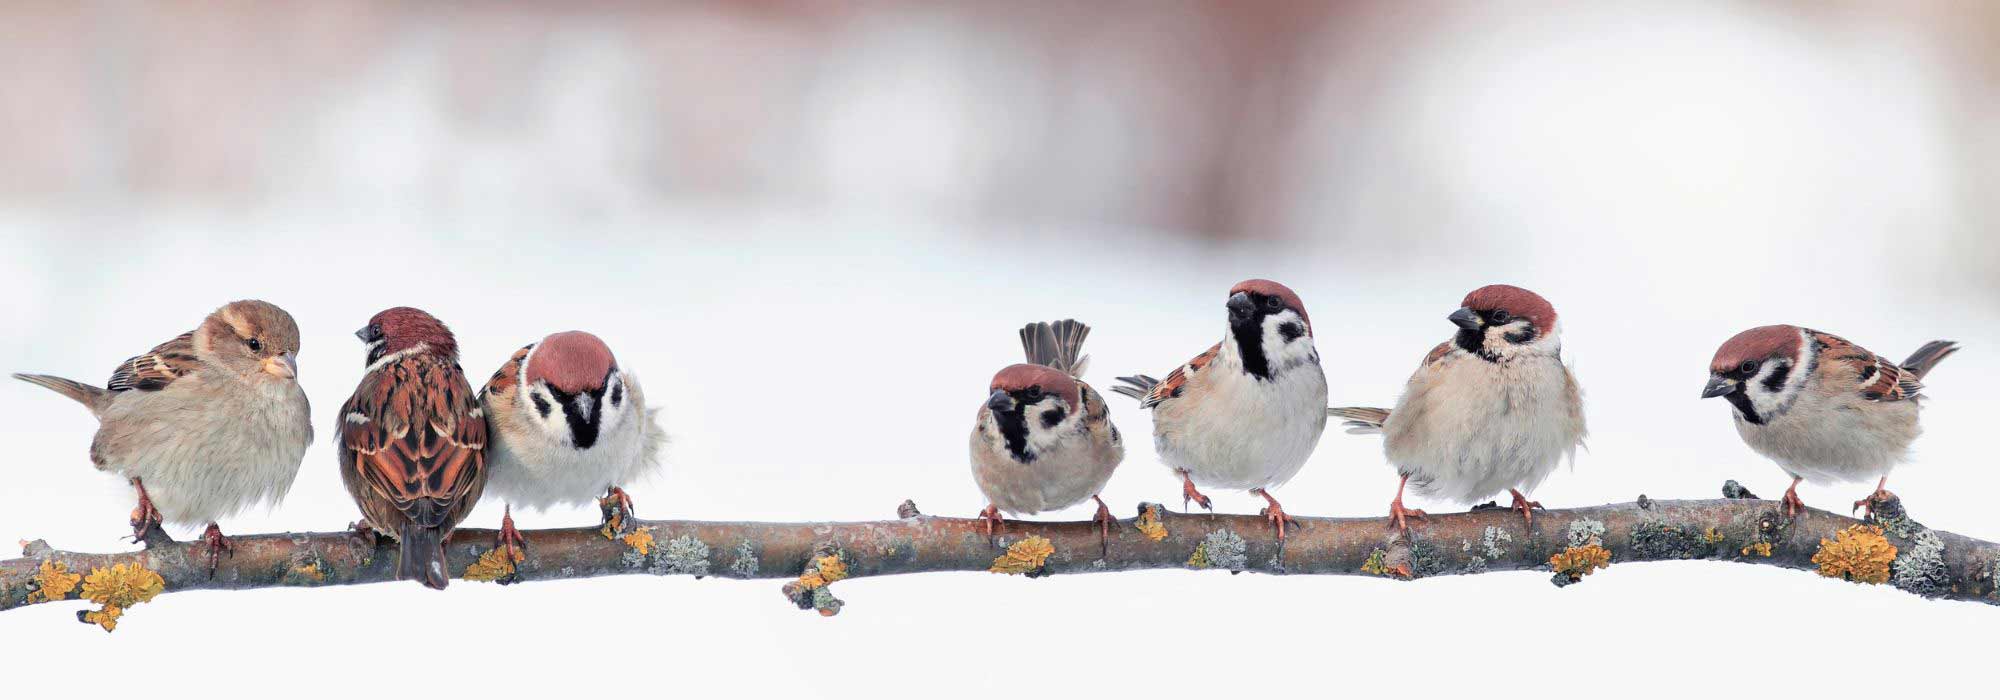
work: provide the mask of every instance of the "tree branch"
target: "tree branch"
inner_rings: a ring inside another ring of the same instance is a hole
[[[635,573],[786,579],[785,595],[801,607],[832,615],[842,606],[828,585],[849,578],[942,571],[999,571],[1034,576],[1152,569],[1209,568],[1277,574],[1369,575],[1402,579],[1521,570],[1549,571],[1558,586],[1576,582],[1603,564],[1693,559],[1772,565],[1869,583],[1888,583],[1917,595],[2000,604],[1994,578],[2000,571],[2000,545],[1927,528],[1909,518],[1893,494],[1880,499],[1867,522],[1815,509],[1787,519],[1775,501],[1756,500],[1731,482],[1725,499],[1635,502],[1536,512],[1530,527],[1511,509],[1488,508],[1416,521],[1410,537],[1388,530],[1386,518],[1303,518],[1281,547],[1260,516],[1174,513],[1158,505],[1142,504],[1137,517],[1119,521],[1102,544],[1097,523],[1008,521],[990,541],[980,520],[923,516],[907,501],[896,520],[841,523],[630,521],[627,536],[610,538],[605,529],[584,528],[526,531],[527,554],[516,563],[493,550],[493,530],[459,530],[447,548],[460,577],[507,582],[566,579]],[[198,542],[150,542],[145,550],[104,555],[55,551],[42,542],[25,543],[25,557],[0,562],[0,610],[94,594],[99,604],[122,609],[151,596],[116,601],[106,590],[114,580],[93,575],[125,563],[158,573],[163,591],[366,584],[393,580],[394,542],[369,545],[341,532],[235,536],[233,552],[210,577]],[[73,580],[90,574],[95,588]]]

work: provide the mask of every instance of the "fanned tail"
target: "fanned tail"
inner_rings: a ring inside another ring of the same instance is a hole
[[[1912,374],[1920,380],[1941,361],[1958,351],[1961,347],[1958,342],[1946,340],[1934,340],[1923,345],[1899,365]]]
[[[1081,377],[1086,370],[1089,358],[1081,354],[1081,348],[1090,331],[1090,327],[1073,319],[1064,319],[1052,323],[1034,322],[1023,327],[1019,333],[1028,363],[1051,367],[1075,377]]]
[[[97,415],[110,392],[104,389],[63,378],[47,375],[13,373],[13,378],[52,390],[80,403]]]
[[[1347,432],[1351,434],[1377,434],[1382,432],[1383,427],[1391,413],[1388,409],[1369,407],[1328,407],[1327,412],[1328,416],[1343,419],[1343,425],[1348,428]]]
[[[1113,392],[1131,397],[1144,402],[1160,381],[1147,375],[1134,375],[1136,376],[1120,377],[1115,378],[1119,383],[1110,387]]]

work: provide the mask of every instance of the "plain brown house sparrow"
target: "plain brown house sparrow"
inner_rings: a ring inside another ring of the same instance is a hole
[[[1153,409],[1155,445],[1162,460],[1183,480],[1183,496],[1208,508],[1210,502],[1195,486],[1247,489],[1267,500],[1266,514],[1283,540],[1288,519],[1268,490],[1294,477],[1314,450],[1326,423],[1327,382],[1315,348],[1311,325],[1300,298],[1288,287],[1270,280],[1252,279],[1233,286],[1227,301],[1227,331],[1224,339],[1159,381],[1144,375],[1118,378],[1127,384],[1112,390],[1141,400],[1142,407]]]
[[[458,363],[458,349],[452,333],[433,316],[414,308],[398,307],[380,312],[355,334],[367,345],[367,370],[356,390],[340,410],[337,423],[341,477],[372,530],[400,541],[397,579],[417,578],[430,588],[445,589],[451,575],[443,543],[476,504],[488,478],[485,461],[487,421]]]
[[[1494,284],[1473,290],[1447,318],[1458,328],[1453,338],[1432,349],[1409,380],[1395,408],[1328,408],[1329,414],[1346,419],[1351,432],[1385,434],[1385,453],[1402,478],[1390,508],[1391,525],[1408,530],[1407,517],[1423,517],[1423,511],[1403,508],[1402,496],[1405,485],[1421,495],[1474,504],[1507,491],[1526,522],[1532,524],[1532,509],[1541,505],[1525,497],[1566,458],[1573,460],[1586,435],[1580,388],[1560,356],[1561,344],[1557,313],[1544,298],[1524,288]]]
[[[580,330],[553,334],[520,349],[491,376],[479,395],[489,426],[488,466],[491,474],[487,494],[502,498],[508,504],[501,535],[503,546],[518,546],[522,541],[511,520],[511,504],[540,509],[559,504],[582,505],[598,498],[610,524],[621,526],[632,518],[631,501],[620,486],[658,469],[665,434],[654,421],[658,408],[649,408],[636,376],[620,367],[608,346],[600,338]]]
[[[1031,323],[1019,331],[1028,363],[1011,365],[997,372],[989,384],[987,399],[978,412],[969,443],[973,478],[990,503],[980,515],[986,519],[990,537],[1002,513],[1031,514],[1070,507],[1087,499],[1098,500],[1095,518],[1105,539],[1115,518],[1098,496],[1125,455],[1121,435],[1109,419],[1103,397],[1081,378],[1089,360],[1080,350],[1090,328],[1072,319],[1048,323]]]
[[[178,525],[207,524],[204,536],[211,576],[219,553],[231,548],[216,522],[254,505],[280,502],[290,488],[312,436],[308,400],[296,380],[299,331],[291,315],[274,305],[254,299],[229,303],[207,316],[200,326],[119,365],[104,389],[48,375],[13,374],[15,378],[52,389],[87,406],[101,422],[89,452],[96,467],[125,476],[137,491],[138,505],[131,517],[135,540],[142,540],[161,521]]]
[[[1898,365],[1832,334],[1788,325],[1770,325],[1747,330],[1726,341],[1715,353],[1702,398],[1722,397],[1733,406],[1736,431],[1754,451],[1775,461],[1793,480],[1782,500],[1787,515],[1794,515],[1805,507],[1795,492],[1799,481],[1847,482],[1878,478],[1875,494],[1882,494],[1890,470],[1907,459],[1908,449],[1921,431],[1919,423],[1921,380],[1936,365],[1959,349],[1958,343],[1940,340],[1927,343]],[[1874,494],[1854,503],[1856,508],[1869,506]]]

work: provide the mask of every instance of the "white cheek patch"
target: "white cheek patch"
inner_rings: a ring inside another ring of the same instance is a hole
[[[1290,366],[1309,361],[1317,355],[1308,324],[1295,311],[1287,309],[1281,312],[1265,317],[1262,324],[1262,344],[1266,355],[1273,365],[1281,367]],[[1288,337],[1286,325],[1295,325],[1299,334]]]
[[[1059,443],[1062,436],[1073,429],[1078,419],[1077,412],[1071,409],[1061,400],[1052,396],[1028,405],[1023,414],[1027,427],[1027,441],[1029,448],[1038,453],[1043,452]],[[1046,415],[1058,409],[1063,412],[1062,418],[1051,428],[1046,422]]]

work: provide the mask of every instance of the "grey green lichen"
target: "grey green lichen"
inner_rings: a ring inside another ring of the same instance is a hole
[[[669,541],[663,546],[658,546],[647,569],[648,573],[659,575],[692,575],[700,578],[708,575],[710,566],[709,557],[710,549],[705,543],[691,535],[683,535]]]
[[[1585,518],[1580,518],[1570,522],[1567,531],[1568,546],[1574,548],[1594,544],[1601,544],[1603,535],[1607,532],[1606,527],[1601,521]]]
[[[1462,574],[1473,574],[1482,573],[1487,570],[1489,561],[1498,561],[1507,555],[1505,544],[1511,542],[1513,538],[1507,531],[1495,526],[1486,526],[1481,535],[1475,551],[1473,542],[1462,540],[1460,549],[1468,555],[1467,561],[1459,567],[1458,572]]]
[[[1445,559],[1439,552],[1437,547],[1425,541],[1417,541],[1410,544],[1410,558],[1413,578],[1418,578],[1435,575],[1444,572],[1447,565]]]
[[[1241,571],[1247,568],[1247,544],[1241,537],[1227,529],[1210,532],[1197,547],[1188,560],[1188,566],[1195,569],[1218,568],[1234,571]]]
[[[760,571],[760,562],[751,543],[747,540],[742,540],[735,549],[734,558],[729,566],[732,573],[743,578],[755,578]]]
[[[1634,525],[1629,533],[1631,549],[1638,559],[1649,560],[1702,559],[1713,555],[1721,538],[1720,533],[1713,530],[1698,531],[1694,525],[1674,524],[1659,519],[1647,518]]]
[[[1944,557],[1946,548],[1942,539],[1932,531],[1926,530],[1916,534],[1910,547],[1892,562],[1891,584],[1898,588],[1928,598],[1938,597],[1949,593],[1952,589],[1950,572]]]

